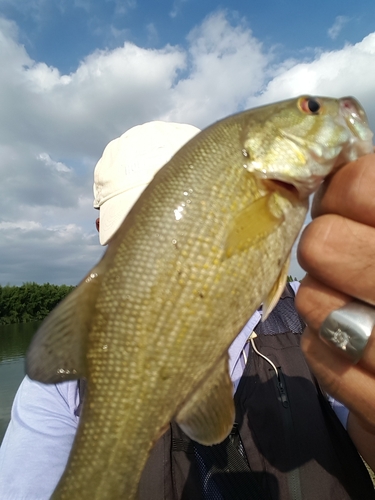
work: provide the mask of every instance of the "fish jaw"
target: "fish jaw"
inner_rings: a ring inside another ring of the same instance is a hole
[[[327,175],[335,171],[343,165],[373,151],[372,135],[365,112],[359,102],[354,97],[346,97],[339,99],[319,98],[311,98],[319,103],[321,116],[316,116],[316,123],[307,128],[307,133],[301,133],[294,120],[290,126],[275,128],[274,133],[275,139],[266,154],[254,155],[254,149],[251,144],[246,144],[242,154],[249,160],[243,165],[247,170],[253,173],[260,179],[271,181],[277,181],[294,187],[300,199],[306,198],[316,190]],[[307,101],[309,97],[305,96],[299,98],[296,102]],[[284,162],[283,154],[285,150],[289,150],[288,157]]]
[[[347,127],[351,132],[348,142],[342,149],[335,162],[334,170],[336,170],[344,164],[355,160],[359,157],[373,152],[373,134],[369,127],[366,113],[358,101],[352,97],[345,97],[340,99],[340,106],[343,118]]]

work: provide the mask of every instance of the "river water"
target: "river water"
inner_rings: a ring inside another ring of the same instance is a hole
[[[10,418],[11,406],[18,387],[24,376],[24,356],[32,337],[40,323],[38,322],[26,323],[8,325],[0,325],[0,444],[2,440]]]

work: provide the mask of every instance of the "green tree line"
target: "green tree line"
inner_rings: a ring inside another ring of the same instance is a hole
[[[28,282],[20,286],[0,286],[0,324],[24,323],[34,321],[39,321],[45,318],[52,309],[71,291],[75,288],[74,286],[45,284],[41,285],[33,282]]]
[[[287,282],[299,281],[301,281],[297,279],[299,278],[293,277],[291,276],[293,275],[288,275],[287,278]]]
[[[6,324],[23,323],[43,320],[54,307],[70,292],[75,288],[74,286],[62,285],[54,285],[47,283],[41,285],[34,282],[27,282],[20,286],[0,286],[0,324]],[[289,275],[286,281],[293,281],[298,279]]]

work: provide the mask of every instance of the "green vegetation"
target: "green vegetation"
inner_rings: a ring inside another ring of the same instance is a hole
[[[0,324],[4,325],[18,323],[27,323],[33,321],[42,321],[54,307],[70,292],[75,288],[74,286],[60,285],[60,286],[47,283],[42,285],[32,282],[27,282],[20,286],[0,286]],[[286,281],[298,281],[290,275],[289,275]]]
[[[287,282],[299,281],[301,280],[298,280],[295,276],[293,279],[292,275],[288,275],[287,278]]]
[[[32,282],[28,282],[19,287],[15,286],[0,286],[0,324],[26,323],[33,321],[39,321],[45,318],[52,309],[71,291],[75,288],[74,286],[60,285],[52,285],[48,283],[42,285]]]

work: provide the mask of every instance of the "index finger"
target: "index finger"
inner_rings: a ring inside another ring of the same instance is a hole
[[[375,198],[374,194],[375,178],[375,154],[368,154],[344,166],[323,184],[315,196],[313,202],[311,212],[313,218],[330,213],[339,215],[373,227],[375,227]]]

